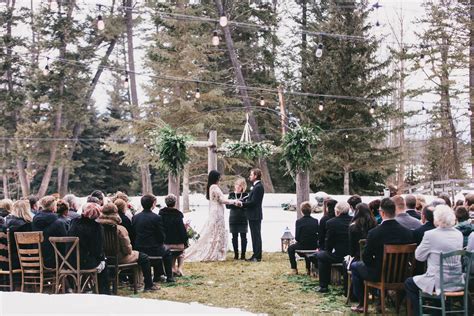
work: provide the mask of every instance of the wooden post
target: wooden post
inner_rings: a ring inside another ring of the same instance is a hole
[[[451,181],[451,190],[452,194],[451,194],[453,206],[456,203],[455,198],[455,193],[456,195],[455,188],[455,182],[453,181]]]
[[[303,216],[301,212],[300,206],[302,202],[309,201],[309,170],[305,170],[305,171],[298,172],[296,176],[296,184],[297,206],[296,204],[297,212],[297,217],[298,219],[302,217]]]
[[[216,130],[212,130],[210,131],[209,132],[209,138],[208,138],[210,145],[208,148],[208,173],[212,170],[217,170],[217,134]]]
[[[183,194],[182,192],[183,200],[183,207],[182,209],[183,213],[189,212],[190,211],[189,202],[189,163],[186,163],[183,170]]]
[[[172,194],[176,195],[177,199],[176,206],[175,206],[178,210],[180,207],[180,202],[179,204],[180,196],[180,179],[179,175],[177,176],[175,176],[170,173],[168,175],[168,194]]]
[[[430,186],[431,184],[431,195],[434,195],[434,181],[431,181]]]

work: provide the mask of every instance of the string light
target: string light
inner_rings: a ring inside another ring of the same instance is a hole
[[[101,31],[105,29],[105,23],[101,14],[99,14],[97,18],[97,27],[99,31]]]
[[[345,134],[345,138],[348,139],[349,137],[349,135],[347,134]]]
[[[49,4],[49,9],[52,11],[56,11],[58,8],[58,4],[55,0],[51,0]]]
[[[324,109],[323,101],[321,100],[319,104],[319,108],[318,106],[319,111],[323,111]]]
[[[129,80],[128,71],[126,71],[125,74],[122,84],[122,85],[124,89],[128,89],[129,87]]]
[[[220,41],[217,30],[214,30],[213,33],[212,41],[212,45],[217,47],[218,46],[219,46]]]
[[[43,75],[46,76],[50,73],[49,62],[49,57],[45,58],[47,59],[45,68],[43,70]]]
[[[372,116],[375,112],[375,104],[372,104],[370,109],[369,112]]]
[[[378,14],[378,10],[381,6],[382,7],[379,3],[378,1],[372,6],[375,10],[376,8],[376,16],[377,16],[375,25],[378,27],[380,26],[380,24]]]
[[[260,97],[260,103],[259,101],[260,106],[264,106],[265,104],[265,100],[263,96]]]
[[[317,47],[316,52],[315,54],[317,58],[321,58],[323,54],[323,51],[324,45],[320,42]]]
[[[223,14],[220,16],[219,23],[221,27],[226,27],[228,24],[228,20],[226,15],[224,14]]]
[[[199,85],[196,89],[195,96],[196,99],[200,99],[201,95]]]

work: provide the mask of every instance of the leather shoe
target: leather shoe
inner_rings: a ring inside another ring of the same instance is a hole
[[[321,293],[325,293],[329,292],[329,289],[326,287],[319,287],[315,288],[315,291]]]

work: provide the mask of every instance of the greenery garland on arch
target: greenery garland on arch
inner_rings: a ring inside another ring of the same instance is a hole
[[[186,143],[192,140],[191,136],[178,134],[175,130],[168,126],[151,132],[150,131],[151,141],[151,151],[159,156],[159,159],[161,167],[172,174],[173,176],[177,176],[183,169],[185,164],[190,160],[187,151],[187,147]]]
[[[282,159],[286,164],[289,173],[294,174],[308,170],[311,164],[312,160],[311,146],[320,140],[320,139],[314,129],[307,127],[298,127],[287,132],[283,139],[282,148]]]
[[[232,141],[227,138],[221,146],[221,150],[224,151],[224,157],[243,157],[252,160],[259,158],[266,158],[274,154],[278,149],[278,147],[274,146],[271,142],[267,141],[259,142],[250,142]]]

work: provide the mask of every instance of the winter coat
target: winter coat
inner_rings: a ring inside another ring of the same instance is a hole
[[[44,260],[45,267],[54,268],[56,264],[55,257],[55,253],[53,248],[49,240],[49,237],[62,237],[67,236],[67,231],[65,223],[59,221],[57,216],[55,213],[42,211],[36,215],[33,219],[32,226],[32,231],[42,231],[44,239],[41,246]]]
[[[463,234],[463,247],[466,247],[468,242],[469,235],[474,231],[474,225],[472,224],[470,219],[467,220],[459,223],[454,227],[457,229]]]
[[[79,237],[80,255],[80,259],[81,269],[92,269],[97,267],[101,261],[105,260],[104,249],[104,234],[102,225],[91,219],[82,216],[72,220],[70,229],[67,235],[74,237]],[[76,263],[75,252],[73,252],[70,262]]]
[[[161,216],[154,213],[148,209],[144,209],[143,211],[135,215],[132,219],[132,227],[134,232],[135,240],[134,244],[136,248],[140,250],[142,249],[159,248],[163,245],[165,238],[163,223]]]
[[[119,250],[118,259],[121,264],[137,262],[139,256],[139,252],[132,249],[132,247],[128,232],[127,232],[126,228],[121,225],[120,226],[121,220],[118,214],[114,215],[109,215],[101,214],[99,218],[95,221],[103,225],[112,225],[110,226],[116,225],[117,228],[117,232],[119,240]]]
[[[159,215],[160,215],[162,219],[165,232],[165,244],[188,244],[188,238],[186,230],[183,221],[184,216],[178,209],[166,207],[159,211]]]

